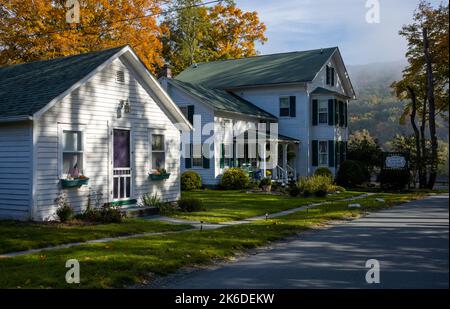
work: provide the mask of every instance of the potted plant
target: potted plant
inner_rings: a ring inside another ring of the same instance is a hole
[[[263,178],[260,183],[260,186],[262,190],[266,192],[270,192],[272,187],[272,180],[269,178]]]
[[[155,181],[160,180],[164,180],[169,178],[170,177],[170,173],[167,173],[166,169],[164,168],[157,168],[157,169],[150,173],[149,175],[150,179]]]
[[[70,168],[65,179],[60,180],[62,189],[63,188],[68,188],[79,187],[83,185],[87,185],[89,181],[89,178],[84,175],[80,171],[77,166],[77,164],[72,168]]]

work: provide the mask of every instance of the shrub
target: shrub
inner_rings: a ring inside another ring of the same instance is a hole
[[[314,194],[317,196],[326,196],[328,189],[332,183],[332,179],[327,176],[318,176],[314,175],[306,178],[301,178],[298,184],[298,187],[302,195],[306,197]]]
[[[369,180],[370,176],[366,166],[359,161],[349,160],[345,160],[341,165],[336,176],[336,183],[341,186],[346,187],[353,187],[362,185],[365,182]]]
[[[408,170],[394,170],[382,169],[379,177],[380,183],[381,188],[385,190],[401,190],[403,189],[409,184],[410,180],[410,174]]]
[[[157,193],[156,193],[152,195],[150,193],[146,193],[142,195],[141,200],[141,204],[146,207],[160,207],[162,203],[161,199],[159,198]]]
[[[106,204],[101,207],[93,209],[86,209],[86,211],[81,214],[77,215],[76,218],[83,221],[98,223],[121,223],[125,215],[119,210],[121,208],[115,207]]]
[[[340,192],[344,192],[347,190],[344,187],[332,184],[328,188],[328,193],[335,193]]]
[[[185,171],[181,176],[181,189],[185,191],[189,191],[199,189],[202,187],[202,182],[201,178],[199,174],[193,171]]]
[[[182,211],[189,212],[200,211],[204,209],[202,200],[201,200],[197,198],[182,198],[178,200],[178,206]]]
[[[333,176],[332,172],[327,168],[325,167],[320,167],[316,169],[314,173],[315,176],[326,176],[332,178]]]
[[[223,189],[229,190],[234,189],[243,189],[247,187],[248,187],[250,180],[248,175],[242,169],[238,168],[230,168],[226,170],[222,176],[221,180],[220,185]]]
[[[56,211],[56,214],[60,222],[66,222],[70,220],[74,217],[74,211],[67,199],[67,195],[64,193],[60,193],[56,199],[55,198],[55,203],[56,203],[58,207]]]
[[[293,197],[296,197],[300,195],[301,191],[298,184],[294,181],[291,181],[288,186],[288,190],[287,190],[289,195]]]

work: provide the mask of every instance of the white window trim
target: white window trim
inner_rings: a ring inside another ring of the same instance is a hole
[[[329,149],[328,140],[318,140],[318,151],[317,149],[318,157],[318,166],[321,167],[328,167],[329,165]],[[326,143],[326,147],[327,151],[326,153],[327,157],[326,162],[325,164],[321,164],[320,161],[321,152],[320,151],[320,144],[321,142],[325,142]]]
[[[82,150],[83,176],[86,168],[86,154],[85,139],[86,141],[85,134],[85,129],[86,125],[82,124],[64,124],[58,123],[58,175],[59,179],[64,179],[68,176],[63,172],[63,152],[64,154],[63,147],[63,131],[77,131],[81,132],[81,137],[82,141],[81,142]],[[90,176],[85,175],[88,177]]]
[[[150,172],[152,172],[156,171],[156,168],[153,168],[152,163],[153,156],[152,141],[152,136],[155,135],[162,135],[164,138],[164,150],[158,152],[164,152],[164,164],[163,168],[167,170],[167,160],[166,162],[167,156],[167,151],[168,147],[167,146],[166,131],[163,129],[161,129],[149,128],[148,132],[149,132],[148,138],[149,142],[149,146],[148,147],[149,151],[149,155],[148,168]]]

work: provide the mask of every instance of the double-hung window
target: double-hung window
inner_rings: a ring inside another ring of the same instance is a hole
[[[151,144],[150,142],[151,148],[151,153],[150,151],[151,157],[151,164],[150,169],[153,170],[161,169],[165,168],[166,149],[165,144],[165,140],[164,135],[158,132],[151,132]]]
[[[70,127],[61,128],[60,135],[60,147],[61,151],[60,168],[60,178],[77,178],[84,173],[84,132],[80,129],[74,129]]]
[[[319,165],[324,166],[328,166],[328,141],[319,141],[319,152],[318,150],[319,156]]]
[[[280,97],[279,100],[279,108],[280,112],[279,113],[280,117],[289,117],[290,115],[290,102],[289,97]]]
[[[321,124],[328,124],[328,101],[324,100],[320,100],[319,102],[318,111],[318,123]]]
[[[194,167],[202,168],[203,166],[202,146],[201,144],[200,144],[193,144],[192,164],[193,168]]]

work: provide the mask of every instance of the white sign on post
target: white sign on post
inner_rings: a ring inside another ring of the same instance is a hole
[[[386,157],[385,164],[386,168],[398,169],[402,169],[406,167],[406,161],[405,157],[396,155],[392,156],[390,156]]]

